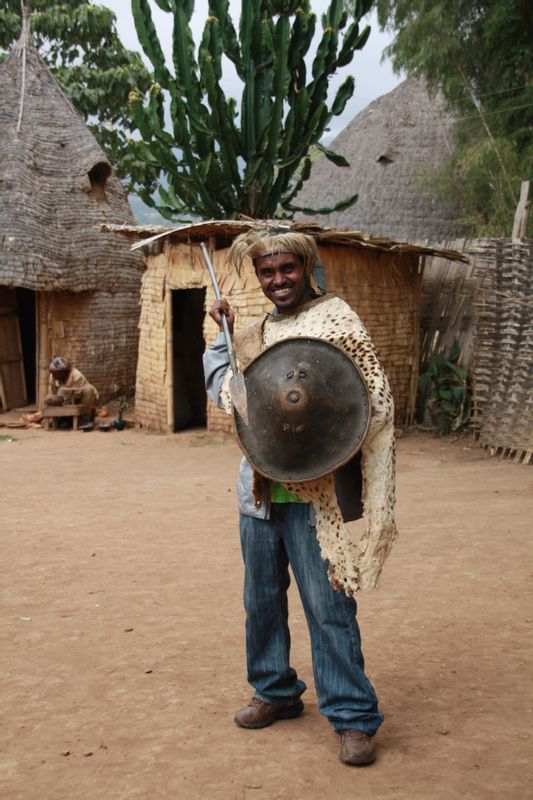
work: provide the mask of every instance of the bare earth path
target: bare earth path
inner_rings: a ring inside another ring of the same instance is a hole
[[[134,431],[92,434],[2,429],[16,441],[0,441],[1,585],[0,661],[2,684],[0,740],[0,797],[4,800],[194,800],[315,800],[338,797],[362,800],[523,800],[532,796],[532,748],[531,593],[533,514],[533,469],[489,458],[467,439],[449,442],[414,433],[399,440],[398,516],[401,535],[386,566],[379,591],[359,597],[359,615],[368,669],[387,719],[379,734],[379,762],[367,770],[350,769],[338,763],[338,740],[317,710],[305,623],[297,596],[292,594],[293,661],[308,684],[305,715],[261,731],[243,731],[232,723],[233,712],[251,696],[245,679],[241,579],[234,483],[240,453],[234,443],[198,431],[170,437]]]

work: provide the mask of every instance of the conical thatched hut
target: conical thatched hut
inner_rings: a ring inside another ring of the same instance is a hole
[[[452,152],[454,141],[454,118],[445,110],[442,96],[430,97],[422,80],[409,79],[373,102],[357,115],[331,144],[331,149],[345,157],[350,164],[350,168],[338,168],[323,156],[313,167],[311,175],[295,201],[295,205],[315,208],[331,206],[353,193],[359,194],[357,202],[348,210],[314,218],[332,226],[346,227],[380,235],[384,234],[400,241],[420,241],[441,242],[462,235],[458,225],[453,222],[458,212],[439,198],[434,188],[421,179],[428,171],[439,167]]]
[[[2,99],[0,106],[0,408],[19,406],[27,402],[41,403],[47,388],[49,359],[55,354],[70,358],[99,390],[103,399],[134,386],[138,342],[139,292],[144,265],[141,254],[131,254],[110,235],[102,234],[97,228],[106,221],[127,223],[133,220],[124,190],[92,134],[38,55],[30,39],[28,19],[21,40],[0,68]]]
[[[207,425],[210,430],[231,430],[228,416],[207,402],[202,371],[202,353],[217,333],[216,324],[204,313],[214,300],[211,282],[201,254],[200,242],[208,244],[221,289],[237,312],[236,327],[242,327],[271,310],[271,304],[262,293],[251,266],[239,275],[226,262],[227,250],[234,238],[249,228],[251,223],[243,221],[207,221],[174,229],[143,226],[105,226],[109,229],[125,235],[131,240],[142,240],[147,257],[147,269],[142,283],[139,353],[136,386],[136,417],[141,424],[149,428],[173,431],[190,426]],[[315,237],[324,274],[322,280],[327,291],[338,293],[357,311],[373,337],[390,380],[395,402],[397,423],[402,426],[409,424],[413,417],[419,361],[419,298],[423,258],[438,252],[430,248],[396,242],[384,237],[370,237],[355,231],[330,229],[311,223],[286,223],[287,229],[299,230]],[[457,253],[445,253],[452,259],[463,260]]]

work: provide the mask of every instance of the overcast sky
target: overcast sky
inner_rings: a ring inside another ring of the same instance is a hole
[[[390,36],[379,31],[375,17],[372,13],[367,19],[372,28],[371,35],[363,50],[358,52],[349,67],[342,70],[332,80],[332,97],[335,89],[350,72],[356,77],[356,88],[353,96],[342,116],[334,118],[331,124],[331,132],[327,138],[331,139],[344,128],[353,117],[373,100],[391,90],[400,82],[401,78],[393,74],[390,62],[380,63],[382,52],[390,40]],[[136,34],[129,0],[99,0],[99,3],[113,10],[117,18],[118,31],[122,41],[128,49],[141,51]],[[164,12],[151,0],[152,14],[160,39],[162,47],[170,63],[171,56],[172,16]],[[192,25],[195,41],[199,42],[207,11],[207,0],[197,0]],[[225,71],[223,83],[225,93],[239,98],[242,85],[232,71],[230,63]],[[313,0],[312,7],[318,17],[326,10],[330,0]],[[230,7],[234,24],[237,25],[240,13],[240,0],[232,0]],[[316,28],[321,30],[320,21]]]

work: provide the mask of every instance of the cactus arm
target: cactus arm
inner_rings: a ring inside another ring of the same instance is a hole
[[[337,166],[342,167],[350,167],[349,162],[342,156],[327,148],[319,143],[317,143],[316,148],[329,160]]]
[[[291,70],[292,81],[296,90],[305,87],[306,73],[306,69],[304,59],[308,51],[314,36],[316,24],[316,15],[311,11],[309,0],[305,0],[296,11],[291,36],[291,41],[288,60],[289,69]]]
[[[276,54],[272,84],[272,95],[275,99],[270,112],[267,129],[265,153],[265,166],[260,183],[261,193],[260,216],[266,215],[267,209],[278,200],[275,195],[276,187],[273,181],[274,167],[278,159],[278,153],[283,137],[283,115],[290,79],[290,72],[287,65],[290,36],[290,27],[289,18],[283,14],[277,21],[274,34],[274,45]]]
[[[356,20],[349,28],[344,37],[343,42],[336,61],[336,67],[342,67],[348,65],[352,61],[355,50],[362,49],[368,38],[371,31],[370,26],[366,26],[360,34],[359,31],[359,26]]]
[[[292,189],[282,198],[281,204],[283,208],[288,208],[290,202],[297,194],[303,186],[305,182],[309,177],[311,172],[312,162],[310,156],[307,156],[304,160],[301,169],[299,177]]]
[[[214,17],[218,20],[221,27],[222,37],[222,48],[224,53],[234,65],[239,77],[244,81],[241,51],[238,38],[229,13],[229,4],[228,0],[209,0],[209,16]]]
[[[290,39],[290,25],[288,17],[284,15],[279,18],[276,25],[274,43],[276,57],[272,85],[272,94],[275,99],[271,110],[268,131],[268,140],[265,152],[265,157],[273,163],[277,158],[282,128],[283,112],[290,81],[290,74],[287,64]]]
[[[154,68],[154,80],[165,88],[168,88],[171,76],[165,64],[165,58],[158,39],[156,30],[154,25],[148,0],[132,0],[132,13],[138,38],[144,52],[151,62]]]
[[[255,19],[258,13],[259,0],[247,0],[242,7],[241,15],[240,34],[242,54],[244,87],[242,95],[241,110],[241,127],[243,138],[243,148],[246,160],[250,160],[255,152],[256,134],[254,100],[256,68],[252,50],[252,45]]]
[[[174,122],[174,129],[176,141],[179,145],[182,151],[182,159],[187,169],[188,174],[193,181],[196,188],[196,195],[198,199],[191,211],[196,212],[204,203],[204,213],[206,212],[208,216],[216,216],[219,206],[209,190],[201,179],[198,167],[199,162],[194,151],[191,143],[192,137],[188,136],[185,122],[187,118],[187,108],[178,92],[175,92],[171,100],[171,115]]]
[[[206,23],[199,51],[199,61],[202,80],[211,110],[211,122],[214,140],[218,141],[219,149],[212,148],[212,159],[213,167],[211,175],[214,191],[219,191],[223,199],[223,204],[227,213],[238,204],[236,194],[241,180],[238,163],[238,150],[240,146],[239,134],[234,123],[235,110],[227,101],[220,84],[222,77],[223,33],[219,19],[210,15]]]
[[[212,133],[207,111],[202,104],[202,92],[198,79],[198,67],[195,57],[195,47],[191,29],[189,23],[189,4],[183,0],[174,0],[175,6],[173,32],[173,60],[176,84],[176,91],[185,99],[190,128],[191,148],[202,158],[207,156],[211,150],[212,140]]]
[[[156,5],[164,11],[170,13],[172,12],[173,8],[172,4],[172,0],[155,0]]]
[[[211,121],[214,138],[219,142],[220,148],[217,155],[218,161],[225,176],[225,181],[234,188],[239,186],[241,179],[238,162],[240,143],[239,135],[234,122],[234,111],[228,102],[220,86],[222,75],[221,63],[223,51],[223,43],[219,20],[210,15],[206,23],[199,51],[199,62],[202,82],[206,90],[208,100],[211,110]]]
[[[355,87],[355,82],[353,76],[349,75],[339,88],[334,99],[330,109],[331,117],[334,116],[341,115],[344,110],[348,100],[352,97]]]
[[[346,210],[352,206],[358,199],[358,195],[355,194],[348,197],[331,207],[324,207],[317,209],[305,207],[294,206],[288,203],[283,205],[283,208],[295,213],[297,211],[308,215],[321,214],[329,214]]]

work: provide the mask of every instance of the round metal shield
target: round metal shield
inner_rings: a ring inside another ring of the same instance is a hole
[[[235,413],[236,432],[241,447],[253,467],[264,476],[278,482],[304,482],[316,479],[332,472],[350,460],[360,448],[366,435],[370,419],[370,401],[368,391],[360,370],[340,348],[321,339],[301,337],[280,341],[264,351],[244,369],[248,408],[249,425]]]

